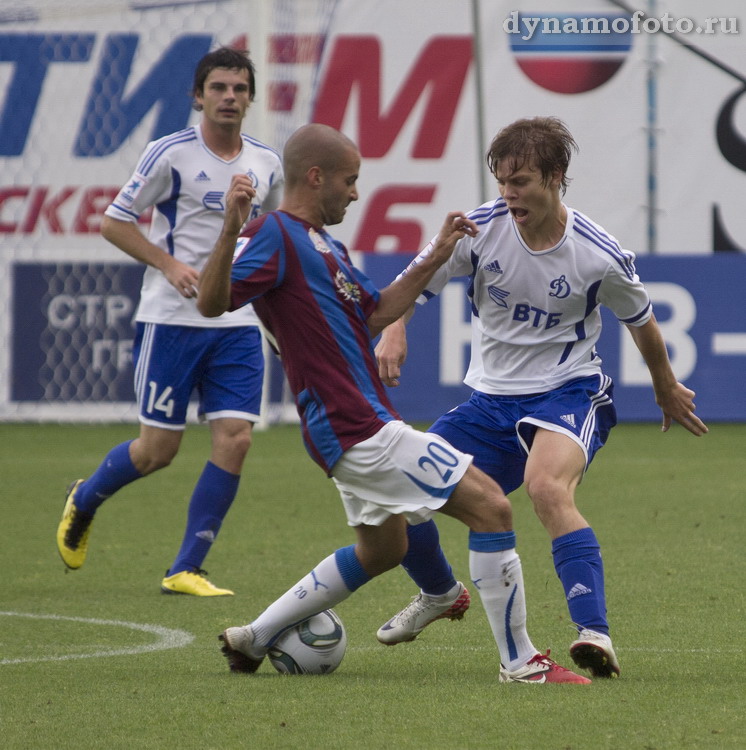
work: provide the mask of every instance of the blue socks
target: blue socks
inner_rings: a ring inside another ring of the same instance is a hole
[[[434,521],[430,520],[427,522],[407,527],[409,547],[402,564],[406,572],[424,593],[433,596],[442,595],[451,590],[456,583],[451,567],[440,546],[438,529]],[[469,532],[469,548],[474,551],[491,552],[515,548],[515,533],[511,531],[492,534]]]
[[[346,547],[338,549],[334,554],[336,565],[343,582],[349,591],[353,592],[372,579],[365,571],[358,560],[355,551],[355,545],[351,545]]]
[[[220,469],[208,461],[194,489],[189,507],[186,530],[180,551],[168,574],[200,568],[236,495],[240,477]],[[83,513],[93,515],[103,502],[121,488],[142,476],[133,465],[129,453],[130,440],[112,449],[94,473],[80,485],[75,497],[76,507]]]
[[[440,546],[438,529],[434,521],[430,520],[416,525],[408,525],[407,530],[409,545],[408,550],[401,564],[410,577],[424,593],[434,596],[444,594],[451,590],[456,583],[451,567]]]
[[[477,532],[469,530],[469,550],[477,552],[499,552],[516,548],[516,536],[514,531],[500,532]]]
[[[587,628],[608,635],[609,630],[606,613],[603,564],[600,552],[600,546],[591,528],[584,528],[556,538],[552,543],[552,552],[556,571],[564,588],[570,614],[573,622],[581,628]]]
[[[552,542],[552,551],[556,572],[563,586],[571,618],[576,625],[608,635],[609,629],[606,617],[606,608],[603,564],[598,543],[592,528],[584,528],[559,537]],[[436,595],[446,593],[456,582],[449,564],[440,546],[438,529],[433,520],[424,523],[408,527],[409,548],[402,565],[415,583],[427,594]],[[487,552],[510,549],[515,546],[515,532],[507,532],[499,534],[476,534],[471,532],[469,546],[472,551]]]
[[[173,575],[186,570],[200,569],[218,533],[224,519],[237,493],[240,476],[229,473],[208,461],[196,485],[191,498],[188,513],[187,524],[181,547],[175,561],[169,570],[167,575]]]
[[[130,440],[114,447],[107,455],[94,473],[80,485],[75,496],[75,505],[82,512],[88,515],[94,515],[99,506],[107,499],[121,488],[142,476],[132,463],[129,453]]]

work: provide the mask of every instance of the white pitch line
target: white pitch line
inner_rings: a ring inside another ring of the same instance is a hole
[[[94,652],[68,655],[10,659],[0,659],[0,665],[54,661],[64,661],[76,659],[108,657],[122,655],[131,655],[182,647],[190,644],[196,636],[186,631],[167,628],[161,626],[128,622],[124,621],[56,615],[50,615],[5,611],[0,611],[0,616],[21,617],[32,619],[77,622],[96,625],[121,627],[151,633],[157,636],[157,641],[140,646],[117,649],[104,649]]]
[[[0,616],[22,617],[33,619],[67,621],[106,626],[122,627],[155,634],[159,638],[154,643],[119,649],[103,649],[95,652],[57,656],[10,659],[0,659],[0,665],[108,657],[120,655],[131,655],[183,647],[194,641],[195,635],[182,630],[166,628],[161,626],[135,623],[124,621],[56,615],[47,615],[7,611],[0,611]],[[744,649],[739,647],[717,648],[695,648],[685,649],[646,647],[615,647],[618,652],[643,652],[653,654],[742,654]],[[477,652],[496,652],[493,646],[474,647],[456,646],[442,646],[420,643],[412,647],[425,651],[460,652],[466,651]],[[369,646],[350,646],[348,650],[359,652],[378,650],[385,651],[385,646],[377,645]]]

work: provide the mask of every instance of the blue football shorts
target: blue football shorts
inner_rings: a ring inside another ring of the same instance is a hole
[[[617,422],[616,411],[613,401],[613,385],[609,376],[599,375],[572,380],[549,392],[522,396],[508,395],[495,395],[474,391],[468,401],[458,406],[438,419],[428,430],[443,437],[453,446],[474,456],[474,464],[498,482],[505,493],[510,493],[523,483],[526,460],[537,429],[543,428],[564,434],[577,443],[584,452],[587,470],[596,452],[605,444],[611,429]]]
[[[207,328],[137,322],[132,356],[135,364],[135,390],[139,408],[139,418],[142,423],[167,429],[181,430],[185,427],[188,407],[194,393],[197,397],[199,418],[207,420],[230,417],[255,422],[259,420],[264,368],[261,334],[257,326]]]

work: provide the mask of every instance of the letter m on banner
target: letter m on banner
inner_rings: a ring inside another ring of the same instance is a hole
[[[432,38],[422,51],[387,112],[381,113],[381,58],[380,39],[368,36],[345,36],[337,39],[329,58],[316,102],[313,120],[341,129],[353,90],[357,92],[359,132],[357,142],[363,157],[380,158],[388,152],[420,98],[424,95],[428,97],[418,132],[412,148],[412,157],[425,159],[442,157],[457,109],[459,100],[473,57],[471,37],[461,36],[442,36]]]

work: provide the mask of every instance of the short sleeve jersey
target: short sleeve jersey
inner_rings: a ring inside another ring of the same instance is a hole
[[[602,328],[600,305],[608,307],[621,323],[643,325],[653,313],[650,299],[635,270],[633,253],[621,248],[616,239],[584,215],[568,207],[565,233],[554,247],[538,252],[532,251],[524,242],[504,201],[499,199],[483,205],[469,215],[479,226],[479,235],[460,239],[450,260],[437,271],[418,301],[423,303],[441,291],[450,278],[465,276],[469,279],[468,294],[472,304],[471,361],[464,382],[473,389],[491,394],[513,395],[543,393],[576,378],[597,374],[601,371],[601,359],[595,349]],[[430,252],[432,241],[413,262]]]
[[[148,239],[179,260],[201,272],[223,226],[224,198],[234,174],[243,173],[250,177],[257,192],[252,205],[251,218],[274,209],[279,205],[284,181],[280,156],[272,149],[247,135],[242,135],[242,150],[234,159],[224,160],[209,150],[203,140],[200,127],[195,126],[149,143],[139,161],[133,175],[105,212],[116,220],[137,222],[146,209],[153,207]],[[205,318],[197,311],[195,299],[182,297],[158,269],[148,266],[145,270],[136,320],[144,322],[201,327],[231,327],[258,324],[251,306],[237,313],[227,313],[217,318]]]
[[[370,280],[352,264],[346,248],[325,231],[283,211],[276,211],[249,222],[238,241],[233,265],[230,309],[237,309],[251,301],[265,327],[277,342],[284,369],[301,419],[304,443],[311,457],[329,473],[342,454],[352,446],[373,436],[387,423],[400,418],[388,398],[378,372],[366,319],[378,305],[379,293]]]

